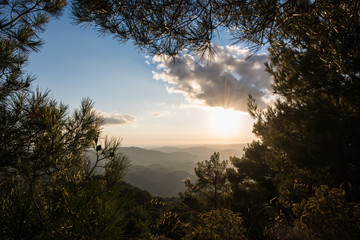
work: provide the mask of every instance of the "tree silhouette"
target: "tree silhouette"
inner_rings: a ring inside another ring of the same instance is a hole
[[[45,24],[49,21],[51,17],[56,17],[60,15],[67,1],[61,1],[63,0],[48,1],[41,0],[33,1],[19,0],[21,1],[0,1],[0,43],[0,100],[3,101],[8,95],[21,89],[27,89],[34,77],[25,74],[22,69],[28,59],[28,54],[33,51],[38,51],[42,43],[39,34],[45,29]]]
[[[72,117],[67,116],[67,107],[49,98],[46,93],[33,93],[25,91],[8,101],[10,105],[2,109],[0,118],[5,126],[1,132],[0,166],[1,188],[1,195],[0,226],[3,236],[10,238],[51,238],[55,236],[67,236],[72,238],[78,235],[83,236],[110,236],[117,235],[121,229],[119,224],[122,217],[117,210],[119,206],[114,195],[108,192],[122,179],[123,172],[127,165],[126,157],[116,152],[119,145],[119,140],[105,140],[103,150],[98,156],[103,155],[95,163],[91,163],[86,153],[99,136],[102,119],[94,110],[91,103],[88,99],[84,99],[80,109],[75,111]],[[107,161],[103,165],[105,172],[104,176],[96,176],[92,170],[101,163]]]
[[[122,179],[127,163],[126,157],[117,151],[120,141],[116,139],[101,140],[100,131],[103,119],[93,108],[93,103],[88,99],[84,99],[79,110],[75,110],[72,116],[69,115],[67,106],[49,97],[49,92],[33,91],[29,90],[32,77],[26,75],[22,69],[30,52],[37,51],[41,44],[38,34],[43,30],[50,17],[58,16],[66,2],[62,1],[1,1],[0,37],[1,42],[0,47],[0,161],[0,227],[3,238],[9,239],[94,238],[122,238],[123,227],[120,223],[123,217],[120,213],[121,205],[112,192]],[[97,145],[102,142],[102,151],[96,153],[96,161],[91,163],[89,152],[93,144]],[[93,170],[101,166],[105,171],[103,175],[97,176]]]
[[[195,173],[198,178],[194,184],[188,178],[185,182],[186,190],[183,197],[190,196],[194,196],[200,198],[203,204],[207,204],[210,209],[217,209],[225,203],[223,201],[225,196],[229,191],[229,187],[227,183],[226,173],[227,161],[220,161],[220,153],[214,153],[210,158],[210,160],[206,160],[198,163],[195,169]]]

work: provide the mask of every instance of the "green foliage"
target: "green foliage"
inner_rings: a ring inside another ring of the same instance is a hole
[[[185,222],[181,222],[186,219],[179,219],[182,218],[181,213],[177,212],[176,210],[170,209],[170,210],[163,213],[160,217],[157,224],[157,234],[161,236],[167,237],[171,239],[181,239],[185,234],[187,226]]]
[[[116,140],[110,141],[106,140],[104,149],[101,153],[97,153],[98,161],[92,167],[85,154],[99,135],[102,119],[92,107],[91,101],[87,99],[83,100],[81,107],[69,118],[66,106],[58,103],[47,96],[47,93],[20,91],[16,96],[6,101],[9,105],[1,101],[1,118],[2,126],[0,135],[2,144],[0,151],[1,200],[2,204],[0,225],[4,238],[51,238],[55,236],[74,238],[80,236],[89,238],[108,238],[119,235],[122,231],[120,227],[121,216],[114,198],[109,192],[116,183],[122,180],[123,171],[126,167],[126,158],[118,154],[109,154],[109,150],[115,151],[120,143]],[[107,161],[105,166],[106,170],[104,176],[95,176],[92,171],[101,161]]]
[[[270,168],[274,173],[273,181],[279,190],[281,197],[290,206],[293,202],[297,202],[312,195],[317,187],[323,184],[335,187],[345,183],[352,185],[351,196],[355,201],[359,201],[359,163],[358,158],[360,146],[356,138],[360,132],[358,122],[360,118],[360,100],[358,96],[359,86],[359,70],[358,57],[360,53],[360,49],[351,42],[358,35],[359,29],[357,1],[352,2],[344,1],[316,1],[314,2],[298,2],[289,11],[296,11],[298,6],[309,6],[314,7],[309,11],[301,11],[295,16],[289,19],[294,24],[283,25],[282,30],[276,38],[270,41],[270,61],[267,65],[267,69],[274,79],[273,87],[275,93],[279,96],[275,104],[262,111],[257,108],[254,102],[250,102],[250,112],[255,119],[254,132],[260,139],[272,152],[267,161]]]
[[[324,184],[335,186],[348,182],[353,186],[353,191],[358,191],[360,180],[358,176],[359,163],[356,158],[359,154],[359,147],[356,138],[360,131],[356,123],[359,119],[359,105],[356,92],[358,88],[357,83],[350,83],[345,76],[326,69],[326,64],[319,59],[317,62],[305,67],[295,62],[285,63],[291,60],[292,56],[296,56],[303,61],[309,62],[303,58],[310,59],[306,55],[311,54],[311,59],[319,58],[313,53],[295,52],[287,54],[285,49],[275,54],[282,59],[282,63],[276,64],[272,69],[275,80],[275,89],[281,89],[280,96],[285,97],[278,100],[273,107],[269,107],[264,111],[252,112],[255,117],[254,131],[261,141],[271,149],[272,155],[268,160],[268,165],[275,174],[274,181],[281,192],[292,191],[289,187],[295,183],[297,187],[304,186],[302,192],[293,196],[294,202],[313,193],[313,186]],[[294,84],[301,86],[298,91]],[[285,74],[293,76],[291,80]],[[359,195],[354,192],[354,199]],[[289,86],[290,81],[295,82]],[[284,89],[292,94],[286,93]]]
[[[17,91],[18,90],[28,88],[33,78],[24,74],[22,68],[26,63],[29,52],[38,50],[42,43],[39,37],[39,33],[43,31],[46,23],[48,22],[51,17],[55,17],[60,15],[67,1],[59,0],[49,0],[25,1],[27,0],[13,1],[1,1],[0,4],[0,86],[0,101],[4,100],[8,95]]]
[[[209,159],[203,162],[199,162],[195,170],[195,172],[198,178],[194,184],[189,179],[184,182],[187,188],[185,192],[180,194],[182,202],[171,211],[166,213],[163,218],[162,225],[166,224],[171,228],[170,232],[176,233],[176,235],[163,234],[169,236],[175,239],[180,239],[179,236],[183,239],[244,239],[245,228],[241,226],[243,221],[239,213],[235,213],[228,209],[222,209],[225,205],[230,203],[230,188],[227,176],[227,165],[227,161],[220,161],[220,153],[214,153]]]
[[[281,211],[279,216],[273,220],[272,225],[267,226],[265,230],[265,232],[267,236],[267,238],[273,239],[284,240],[318,240],[319,238],[315,236],[313,232],[304,224],[296,220],[294,222],[290,222]]]
[[[237,194],[239,195],[237,202],[242,200],[244,204],[257,204],[261,205],[268,202],[277,195],[276,189],[272,182],[273,174],[267,163],[267,155],[269,154],[269,150],[264,145],[259,142],[253,142],[248,146],[247,150],[241,158],[233,157],[231,159],[232,165],[236,168],[229,168],[227,172],[228,177],[235,199]]]
[[[235,213],[230,210],[226,209],[221,209],[217,210],[213,210],[205,213],[201,215],[202,220],[201,224],[195,226],[193,230],[186,235],[185,239],[198,240],[245,240],[245,230],[242,226],[243,219],[241,217],[239,213]]]
[[[232,210],[237,212],[241,212],[244,219],[244,225],[247,229],[248,236],[255,239],[259,238],[263,238],[263,230],[268,224],[270,218],[277,214],[276,208],[273,203],[278,195],[277,189],[273,182],[274,173],[270,169],[267,162],[269,151],[264,145],[259,142],[252,142],[248,147],[244,154],[241,158],[233,157],[231,161],[234,168],[227,169],[227,176],[231,187],[232,197],[228,200]]]
[[[320,53],[323,61],[331,65],[340,67],[343,73],[350,74],[358,64],[358,47],[357,43],[359,39],[358,30],[358,1],[329,1],[325,0],[315,1],[298,1],[294,0],[286,1],[277,0],[269,1],[246,0],[242,1],[221,1],[217,0],[207,1],[197,1],[193,0],[185,1],[166,0],[162,1],[149,0],[135,1],[120,1],[76,0],[73,6],[74,19],[80,24],[93,24],[102,34],[111,34],[120,41],[132,40],[141,48],[146,48],[152,53],[175,56],[182,50],[186,48],[193,52],[202,54],[207,50],[211,49],[211,40],[215,37],[217,31],[227,30],[233,37],[235,43],[242,42],[253,43],[256,50],[267,43],[274,44],[281,42],[298,45],[301,49],[308,48],[322,49],[325,47],[330,49],[330,53]],[[358,78],[353,71],[352,77]]]
[[[331,188],[325,185],[323,185],[318,188],[313,196],[293,206],[292,212],[296,218],[291,221],[287,220],[285,214],[280,214],[272,228],[268,229],[268,234],[277,239],[358,239],[360,235],[360,205],[353,202],[348,202],[345,191],[343,189],[335,188]]]
[[[154,225],[160,213],[160,208],[151,205],[151,197],[147,192],[141,191],[122,182],[128,163],[126,156],[119,152],[120,139],[101,137],[102,117],[94,110],[92,102],[88,99],[83,100],[80,108],[70,115],[67,106],[49,97],[49,92],[30,91],[29,88],[32,78],[23,72],[22,68],[27,61],[28,54],[32,51],[37,51],[42,44],[38,34],[42,32],[50,17],[59,16],[67,1],[55,0],[57,1],[1,1],[0,20],[0,142],[0,223],[1,239],[124,239],[150,236],[150,226]]]
[[[249,105],[250,114],[255,118],[254,132],[266,148],[265,163],[272,174],[271,181],[276,187],[279,195],[278,199],[279,208],[287,212],[284,222],[289,222],[289,227],[285,224],[281,225],[283,231],[289,233],[289,239],[293,238],[290,232],[300,239],[306,236],[296,234],[303,228],[303,223],[297,223],[292,226],[290,209],[295,204],[314,195],[315,190],[320,186],[325,184],[331,187],[348,186],[348,196],[352,201],[359,202],[359,162],[357,157],[360,153],[357,137],[360,132],[358,122],[360,117],[358,92],[360,83],[352,75],[360,70],[353,64],[357,59],[348,58],[340,63],[338,57],[333,55],[335,50],[322,44],[327,41],[315,43],[313,37],[306,37],[305,26],[301,26],[292,30],[296,40],[287,41],[283,39],[270,43],[270,62],[267,66],[269,72],[274,78],[273,88],[278,97],[277,102],[263,110],[258,109],[254,100],[250,98]],[[342,21],[331,8],[323,8],[322,13],[334,21],[332,27],[343,28],[348,22]],[[344,40],[340,40],[343,37],[331,32],[342,42],[343,54],[347,55],[356,50],[356,47]],[[313,17],[308,19],[308,29],[317,29],[314,22],[320,23],[309,13]],[[306,225],[308,236],[312,236],[312,228]],[[255,146],[250,146],[245,153],[256,150]],[[354,29],[348,29],[344,34],[352,35]],[[345,11],[353,11],[349,9],[340,9],[340,15]],[[251,159],[255,160],[259,158],[255,154]],[[345,65],[348,70],[344,71]]]
[[[122,183],[125,169],[128,165],[127,157],[117,151],[120,145],[119,139],[99,138],[102,119],[92,107],[91,101],[87,99],[83,100],[81,108],[69,116],[66,105],[58,104],[46,94],[25,92],[12,100],[12,104],[3,109],[1,120],[7,127],[1,132],[2,142],[0,157],[1,162],[0,173],[1,180],[0,189],[1,194],[0,225],[3,239],[47,239],[51,238],[92,239],[127,239],[131,237],[148,237],[151,231],[150,226],[155,224],[161,212],[162,205],[155,207],[151,202],[152,197],[148,193]]]
[[[227,182],[226,173],[227,161],[220,161],[220,153],[214,153],[210,158],[210,160],[206,160],[198,163],[195,169],[196,176],[198,177],[197,181],[193,184],[188,178],[185,182],[187,189],[182,196],[184,199],[188,198],[188,201],[198,200],[202,201],[202,205],[204,205],[211,209],[216,209],[220,206],[223,206],[226,195],[229,191],[229,188]],[[196,199],[191,200],[192,195]]]
[[[122,214],[122,223],[123,235],[127,238],[139,238],[148,239],[150,235],[153,231],[153,226],[157,224],[157,220],[162,213],[165,209],[163,205],[155,204],[162,201],[152,198],[152,197],[147,191],[141,190],[126,183],[123,182],[117,186],[115,191],[112,192],[115,196],[117,203],[121,210],[117,212]]]
[[[307,200],[303,200],[300,204],[294,206],[293,210],[298,217],[301,223],[305,224],[323,239],[355,239],[360,237],[360,204],[351,203],[347,202],[345,191],[343,189],[333,188],[324,185],[315,191],[315,195]]]

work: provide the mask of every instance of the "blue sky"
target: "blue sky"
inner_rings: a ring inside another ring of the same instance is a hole
[[[42,37],[45,43],[40,52],[31,54],[27,70],[38,78],[32,85],[43,90],[50,89],[54,98],[67,104],[73,109],[79,106],[82,98],[89,97],[95,102],[95,108],[103,113],[107,123],[104,127],[104,134],[123,138],[123,146],[134,146],[185,145],[202,144],[222,144],[250,142],[254,137],[251,132],[252,128],[252,120],[246,112],[246,100],[248,92],[256,96],[260,105],[264,105],[269,95],[269,79],[264,73],[262,62],[268,57],[264,54],[257,55],[249,61],[244,61],[247,50],[236,46],[218,46],[219,54],[211,64],[197,63],[194,57],[184,51],[184,61],[175,64],[161,59],[147,56],[145,52],[140,52],[130,43],[120,44],[110,36],[100,36],[95,30],[73,25],[68,15],[64,14],[59,20],[53,19],[48,25]],[[230,107],[234,110],[223,110]]]

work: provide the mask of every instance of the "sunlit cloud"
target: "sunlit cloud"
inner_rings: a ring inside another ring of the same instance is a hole
[[[109,113],[100,111],[102,116],[103,116],[104,120],[104,125],[131,125],[136,123],[136,117],[128,114]]]
[[[191,55],[185,52],[180,59],[165,59],[155,55],[153,62],[157,64],[156,71],[153,71],[153,78],[165,82],[168,93],[180,93],[184,95],[188,101],[199,103],[203,103],[203,105],[214,107],[232,108],[236,110],[247,111],[247,98],[250,93],[257,101],[259,107],[266,107],[266,101],[271,95],[271,77],[265,70],[264,62],[268,60],[267,54],[256,54],[248,58],[250,51],[246,48],[241,48],[237,46],[215,46],[216,56],[208,63],[203,63],[199,61]]]
[[[248,48],[242,48],[241,46],[237,45],[229,45],[225,47],[228,51],[232,53],[237,55],[238,56],[248,56],[250,52]]]

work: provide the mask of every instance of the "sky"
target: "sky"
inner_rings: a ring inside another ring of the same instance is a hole
[[[37,77],[32,87],[50,91],[50,95],[57,100],[69,105],[70,110],[78,108],[82,99],[88,97],[94,101],[94,107],[104,116],[103,136],[122,138],[122,146],[137,146],[141,147],[158,146],[221,144],[234,144],[251,142],[255,137],[252,133],[253,121],[247,111],[247,98],[249,93],[255,97],[259,106],[264,107],[271,98],[271,79],[264,69],[264,62],[268,59],[265,51],[248,58],[249,50],[237,45],[229,45],[225,37],[215,41],[217,55],[211,62],[201,62],[185,50],[178,61],[170,61],[159,56],[150,56],[145,52],[141,52],[130,42],[122,45],[110,36],[101,36],[93,29],[73,25],[68,13],[57,19],[53,19],[47,26],[46,30],[41,36],[45,43],[38,53],[32,53],[26,70]]]

